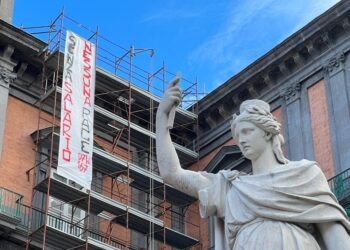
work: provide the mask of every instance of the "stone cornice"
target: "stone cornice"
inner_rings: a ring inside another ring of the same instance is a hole
[[[0,20],[0,47],[3,51],[0,51],[0,62],[2,61],[12,66],[11,71],[14,66],[19,65],[20,69],[15,69],[20,71],[18,77],[21,78],[29,65],[32,69],[35,68],[38,72],[42,65],[42,52],[46,47],[46,43],[26,32],[12,25]]]
[[[21,48],[29,49],[35,51],[35,52],[39,52],[44,48],[46,47],[46,43],[39,39],[20,29],[0,19],[0,37],[3,41],[13,45],[16,49]]]
[[[213,116],[202,120],[212,121],[209,125],[208,123],[201,124],[202,132],[206,133],[211,130],[215,130],[218,124],[228,119],[231,114],[237,112],[239,104],[246,99],[255,98],[259,98],[269,92],[277,92],[277,98],[282,98],[286,101],[291,101],[298,97],[300,89],[300,83],[296,81],[288,87],[280,88],[281,84],[289,77],[317,58],[326,51],[338,44],[339,38],[345,39],[350,33],[350,27],[348,18],[350,11],[350,1],[342,1],[311,22],[260,58],[216,89],[204,98],[199,101],[199,117]],[[328,69],[330,70],[340,64],[342,59],[340,58],[329,62]]]

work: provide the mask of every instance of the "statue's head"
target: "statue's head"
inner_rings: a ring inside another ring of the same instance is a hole
[[[231,126],[232,135],[242,152],[247,158],[252,159],[266,147],[271,145],[271,148],[278,162],[285,165],[288,161],[284,156],[281,148],[284,143],[283,137],[280,133],[281,129],[281,125],[271,113],[269,104],[261,100],[254,99],[252,100],[248,100],[243,102],[240,107],[240,114],[238,115],[234,114]]]

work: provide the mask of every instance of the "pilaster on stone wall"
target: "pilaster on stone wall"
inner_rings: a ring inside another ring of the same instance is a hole
[[[285,108],[286,124],[285,122],[286,129],[286,133],[288,134],[286,142],[287,153],[287,157],[292,160],[298,160],[302,159],[304,155],[303,153],[304,149],[303,147],[302,136],[300,136],[302,133],[300,115],[301,117],[300,96],[301,85],[299,82],[290,85],[282,90],[281,95],[285,102]]]
[[[13,8],[14,0],[1,0],[0,3],[0,18],[8,23],[12,24]]]
[[[327,94],[328,107],[329,105],[330,126],[332,137],[332,143],[336,173],[346,170],[350,167],[350,132],[349,134],[350,126],[350,103],[349,98],[350,84],[348,81],[350,80],[349,71],[349,61],[347,55],[343,52],[338,52],[333,55],[324,66],[324,75],[328,96]]]
[[[11,60],[12,55],[14,51],[14,47],[10,46],[7,46],[4,51],[0,54],[0,161],[1,161],[3,142],[4,133],[7,108],[8,99],[10,84],[12,84],[16,77],[16,74],[12,72],[16,64],[16,63]]]
[[[311,128],[309,115],[307,111],[308,109],[306,105],[308,105],[306,95],[301,82],[294,82],[281,90],[280,95],[284,101],[284,132],[286,136],[286,151],[287,157],[291,160],[300,160],[304,158],[310,159],[314,158],[313,154],[312,145]]]

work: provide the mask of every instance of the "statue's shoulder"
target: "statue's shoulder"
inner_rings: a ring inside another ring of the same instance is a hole
[[[319,165],[316,161],[306,160],[308,159],[301,159],[303,160],[295,161],[291,161],[288,163],[288,167],[297,168],[304,168],[311,169],[315,171],[322,171]]]
[[[246,173],[235,170],[222,170],[217,173],[221,175],[222,175],[224,179],[225,178],[228,181],[232,181],[237,178],[237,177],[242,175],[246,175]]]

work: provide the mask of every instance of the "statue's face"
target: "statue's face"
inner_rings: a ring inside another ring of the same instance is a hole
[[[252,123],[245,121],[239,121],[236,125],[235,132],[235,136],[238,145],[240,149],[245,157],[251,160],[256,160],[264,151],[267,147],[269,142],[269,138],[266,133],[266,132],[261,129]]]

